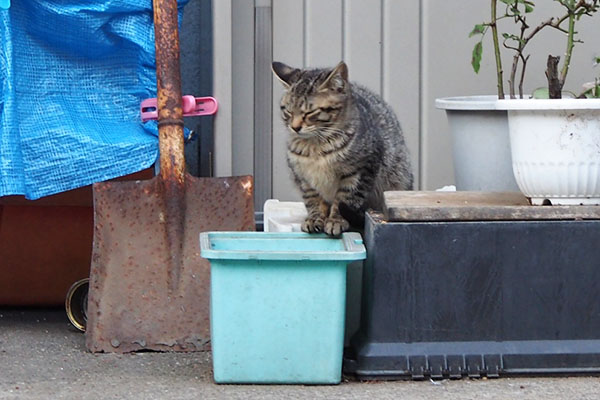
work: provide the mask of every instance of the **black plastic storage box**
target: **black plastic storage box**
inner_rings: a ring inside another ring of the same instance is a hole
[[[436,378],[471,376],[497,377],[506,374],[577,373],[600,372],[600,221],[583,218],[600,218],[600,206],[554,207],[518,205],[485,206],[477,212],[476,208],[446,207],[435,193],[435,207],[391,207],[386,195],[386,214],[368,213],[365,230],[367,253],[363,274],[361,326],[345,355],[344,371],[361,379]],[[492,220],[475,220],[477,214]],[[567,220],[556,219],[561,213]]]

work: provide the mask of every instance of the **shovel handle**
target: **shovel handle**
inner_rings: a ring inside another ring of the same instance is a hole
[[[158,126],[159,134],[160,174],[164,181],[183,185],[185,172],[183,118],[180,67],[180,51],[178,31],[178,19],[177,0],[153,0],[153,14],[154,18],[156,65]]]

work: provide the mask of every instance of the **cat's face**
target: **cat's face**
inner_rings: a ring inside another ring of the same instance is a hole
[[[349,94],[348,74],[346,64],[342,62],[332,69],[299,70],[281,63],[273,62],[273,70],[275,74],[283,84],[286,90],[281,100],[281,115],[284,122],[289,129],[290,133],[303,137],[310,137],[318,134],[322,135],[340,123],[343,117]]]

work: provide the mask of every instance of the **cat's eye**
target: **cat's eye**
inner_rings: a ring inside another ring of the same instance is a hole
[[[325,112],[323,108],[319,108],[306,114],[305,115],[305,119],[306,119],[311,122],[321,121],[322,122],[327,122],[331,120],[331,115]]]
[[[333,113],[339,110],[339,107],[322,107],[321,110],[326,113]]]

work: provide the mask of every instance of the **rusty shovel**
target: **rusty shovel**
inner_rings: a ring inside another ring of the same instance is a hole
[[[94,236],[87,310],[86,347],[93,352],[126,352],[142,350],[175,351],[205,350],[209,348],[209,263],[200,257],[199,232],[213,230],[254,230],[254,218],[252,197],[253,186],[252,177],[196,178],[185,172],[182,107],[180,79],[177,0],[153,0],[154,13],[160,164],[160,174],[147,181],[105,182],[94,184]]]

